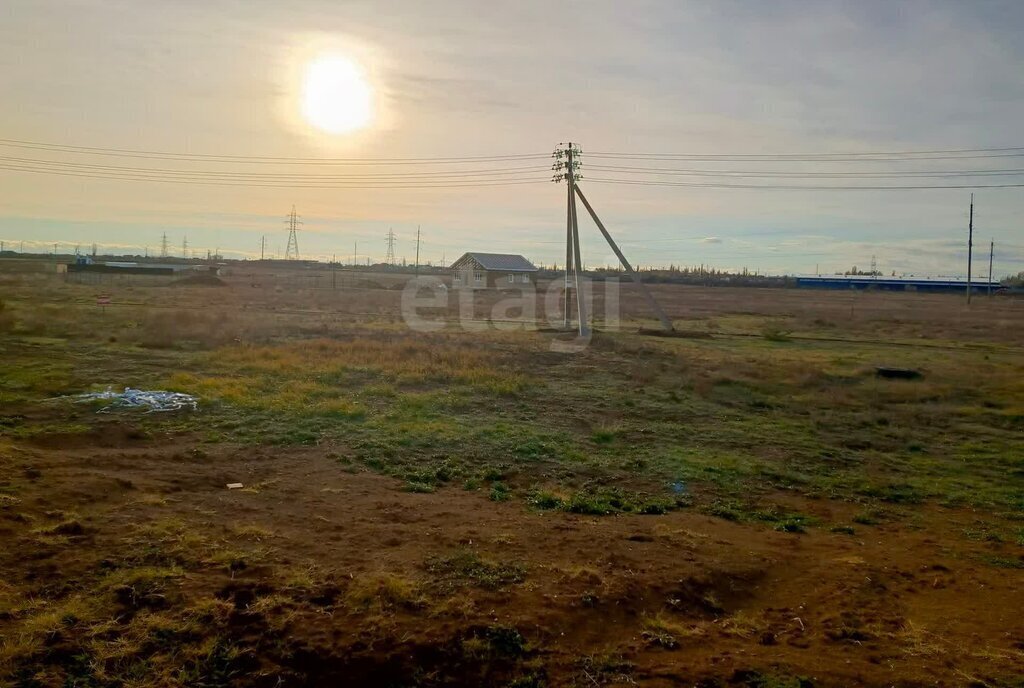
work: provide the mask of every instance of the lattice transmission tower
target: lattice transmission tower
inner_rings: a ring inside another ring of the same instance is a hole
[[[304,224],[298,218],[294,204],[292,210],[286,220],[289,230],[288,242],[286,247],[285,260],[299,260],[299,253],[297,235],[298,225]]]
[[[385,264],[390,265],[395,265],[395,254],[394,250],[396,241],[396,236],[390,228],[388,234],[386,235],[387,241],[387,253],[385,259]]]

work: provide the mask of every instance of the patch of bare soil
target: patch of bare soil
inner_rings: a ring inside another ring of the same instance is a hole
[[[132,584],[113,589],[104,641],[115,642],[121,628],[140,613],[168,612],[217,602],[229,610],[221,626],[209,626],[234,648],[218,680],[205,673],[204,685],[491,685],[912,686],[1005,685],[1024,672],[1024,630],[1018,614],[1024,603],[1020,571],[985,564],[986,545],[954,536],[967,513],[922,508],[911,522],[860,528],[853,535],[812,530],[806,534],[787,534],[683,511],[660,516],[594,517],[531,510],[516,502],[491,502],[485,493],[449,487],[432,494],[408,493],[393,479],[345,467],[345,448],[283,449],[203,444],[187,437],[148,437],[111,422],[99,433],[14,445],[4,450],[4,467],[18,491],[0,510],[0,571],[21,600],[59,600],[90,588],[88,581],[163,556],[185,571],[172,586],[157,593]],[[67,630],[17,666],[18,676],[43,675],[43,685],[62,685],[77,652],[97,638]],[[0,637],[15,638],[27,613],[0,609]],[[217,558],[190,555],[188,542],[239,554]],[[849,505],[804,501],[804,511],[849,510]],[[159,538],[175,523],[176,549]]]

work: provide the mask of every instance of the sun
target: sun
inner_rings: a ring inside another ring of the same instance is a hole
[[[373,117],[373,91],[360,66],[346,57],[338,55],[319,56],[305,66],[301,102],[302,114],[309,124],[325,132],[336,135],[356,131],[369,125]]]

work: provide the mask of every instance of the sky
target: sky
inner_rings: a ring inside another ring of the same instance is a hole
[[[102,251],[155,254],[165,232],[174,255],[185,240],[198,255],[218,249],[229,257],[258,257],[264,236],[268,255],[283,255],[287,238],[284,220],[294,203],[303,221],[298,243],[303,258],[382,261],[389,228],[398,236],[396,254],[413,261],[417,226],[422,232],[421,260],[438,263],[470,250],[521,253],[544,266],[564,261],[566,186],[547,182],[550,151],[570,140],[583,147],[581,187],[630,260],[639,265],[699,265],[776,274],[827,273],[876,264],[886,274],[964,275],[970,189],[841,190],[629,185],[597,181],[603,178],[643,178],[598,169],[607,164],[691,170],[807,173],[1023,169],[1024,155],[981,159],[866,162],[608,160],[599,154],[777,155],[949,150],[1024,147],[1024,4],[1015,1],[889,2],[572,0],[501,3],[455,0],[63,0],[7,0],[0,5],[0,140],[193,155],[336,160],[534,155],[529,184],[447,188],[298,188],[183,184],[24,172],[12,158],[126,167],[317,175],[339,169],[309,164],[212,164],[194,159],[129,158],[0,146],[0,238],[8,249],[68,251],[98,243]],[[300,114],[304,68],[324,54],[342,55],[358,65],[372,89],[373,121],[357,132],[334,135],[316,128]],[[996,276],[1024,271],[1024,188],[975,188],[975,274],[987,272],[989,240],[996,242]],[[615,257],[580,207],[582,255],[587,266],[615,264]],[[433,164],[352,168],[381,173],[494,169],[513,165],[507,160],[449,167]],[[964,178],[845,180],[811,176],[793,184],[965,184]],[[1024,174],[966,179],[973,184],[1024,183]],[[693,176],[657,178],[693,182]]]

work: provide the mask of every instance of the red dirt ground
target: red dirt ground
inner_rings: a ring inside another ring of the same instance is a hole
[[[231,640],[253,650],[254,664],[233,685],[505,685],[523,671],[505,660],[475,661],[458,653],[459,642],[495,626],[514,627],[526,639],[525,662],[544,674],[548,685],[774,685],[753,682],[757,676],[801,676],[812,686],[918,686],[1003,685],[1024,673],[1021,572],[989,566],[980,560],[993,546],[948,536],[972,521],[970,512],[924,507],[912,519],[861,529],[853,536],[814,529],[806,534],[788,534],[684,511],[658,516],[589,517],[558,512],[532,512],[520,502],[491,502],[485,494],[450,487],[429,495],[402,492],[398,481],[366,472],[346,472],[337,461],[344,448],[283,449],[201,444],[186,438],[147,438],[112,420],[94,434],[56,437],[12,447],[9,464],[24,484],[17,509],[0,509],[0,566],[8,583],[54,597],[76,590],[83,579],[132,554],[140,524],[179,518],[193,531],[229,545],[238,536],[231,526],[243,523],[267,528],[265,557],[250,564],[187,568],[180,591],[186,604],[212,595],[235,602]],[[492,590],[469,585],[441,587],[428,562],[461,550],[525,567],[525,580]],[[323,581],[283,631],[271,631],[271,618],[247,611],[252,600],[277,590],[279,570],[312,562],[323,572]],[[400,576],[435,592],[426,606],[396,606],[381,615],[346,607],[344,596],[353,582],[380,574]],[[31,538],[24,520],[45,522],[54,505],[77,514],[85,532],[63,544],[41,546]],[[678,647],[664,648],[644,623],[655,617],[692,633],[676,636]],[[820,514],[853,508],[839,502],[799,500],[800,511]],[[238,481],[258,491],[226,490],[225,484]],[[11,625],[0,615],[0,635]]]

